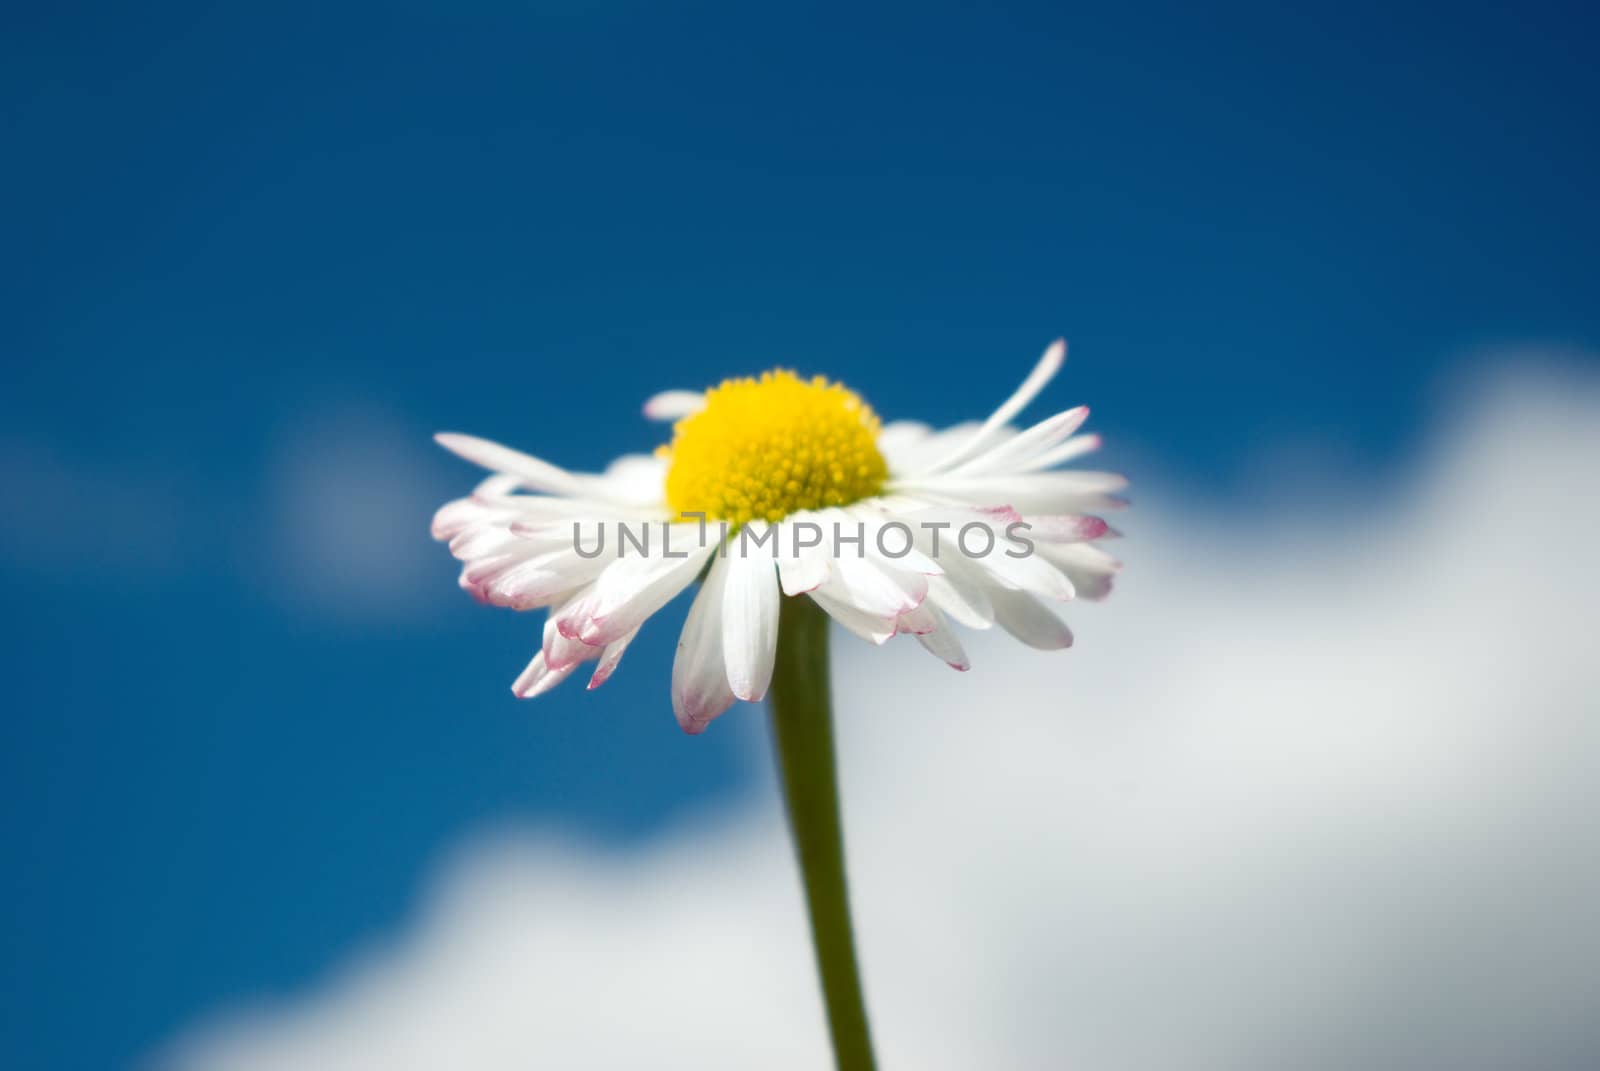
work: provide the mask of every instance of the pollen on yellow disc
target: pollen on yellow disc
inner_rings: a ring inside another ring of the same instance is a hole
[[[881,422],[857,394],[820,376],[805,381],[790,371],[778,370],[753,378],[729,379],[708,391],[704,408],[676,423],[673,442],[660,450],[670,461],[666,482],[667,505],[676,513],[698,512],[736,527],[754,519],[777,521],[793,512],[847,504],[879,493],[887,477],[887,464],[875,445]]]

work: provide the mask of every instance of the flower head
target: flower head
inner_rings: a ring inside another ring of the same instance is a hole
[[[1019,431],[1010,423],[1057,373],[1066,350],[1058,340],[1020,387],[985,422],[936,431],[911,421],[884,424],[860,397],[841,384],[779,370],[723,383],[704,392],[668,391],[645,403],[647,417],[675,421],[671,441],[651,456],[625,455],[600,474],[575,474],[495,443],[454,433],[436,436],[447,449],[494,472],[469,496],[442,507],[432,529],[463,563],[461,586],[483,601],[516,609],[549,608],[541,649],[512,686],[517,696],[541,695],[587,663],[596,662],[588,687],[605,683],[643,622],[698,578],[704,578],[682,631],[672,677],[673,707],[684,730],[697,733],[737,699],[759,700],[771,681],[781,598],[809,597],[849,631],[877,645],[905,632],[957,670],[969,667],[952,622],[980,630],[997,624],[1028,645],[1045,649],[1070,646],[1072,635],[1048,603],[1106,596],[1119,563],[1094,543],[1114,533],[1094,514],[1119,507],[1124,478],[1108,473],[1057,469],[1099,447],[1098,436],[1077,434],[1088,410],[1073,408]]]
[[[729,380],[706,392],[702,405],[676,422],[673,441],[657,453],[668,462],[665,487],[668,508],[679,515],[699,512],[737,527],[757,518],[775,523],[797,512],[846,505],[879,494],[888,476],[888,465],[877,445],[881,422],[855,392],[819,377],[804,381],[790,371],[776,370],[752,379]]]

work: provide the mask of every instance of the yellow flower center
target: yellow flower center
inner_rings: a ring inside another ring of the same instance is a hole
[[[658,451],[670,460],[665,486],[668,505],[676,513],[697,512],[737,527],[753,519],[776,521],[796,511],[843,505],[878,494],[887,478],[887,464],[875,445],[881,422],[856,393],[819,375],[806,381],[789,371],[775,370],[753,378],[730,379],[707,391],[705,408],[676,422],[672,443]]]

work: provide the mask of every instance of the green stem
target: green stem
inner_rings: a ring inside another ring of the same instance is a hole
[[[833,736],[829,681],[827,616],[810,598],[783,597],[775,671],[769,694],[775,747],[795,846],[807,900],[820,979],[837,1066],[842,1071],[873,1071],[874,1062],[849,913]]]

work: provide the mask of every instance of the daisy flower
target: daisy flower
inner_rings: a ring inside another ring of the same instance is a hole
[[[463,563],[460,586],[484,602],[520,610],[548,608],[541,648],[512,686],[517,697],[539,696],[591,662],[590,689],[606,682],[644,622],[698,579],[702,580],[681,633],[671,680],[672,706],[683,730],[697,734],[736,700],[761,700],[771,683],[783,600],[808,598],[846,630],[876,645],[904,632],[956,670],[970,666],[953,624],[975,629],[999,627],[1035,649],[1067,648],[1073,637],[1052,605],[1078,597],[1098,600],[1108,594],[1119,563],[1094,542],[1114,534],[1096,514],[1121,507],[1122,476],[1058,468],[1097,449],[1099,436],[1079,433],[1089,410],[1070,408],[1019,430],[1012,423],[1058,372],[1066,346],[1057,340],[1023,382],[986,420],[938,431],[916,422],[882,423],[866,402],[842,384],[781,370],[724,382],[703,392],[667,390],[644,403],[647,418],[673,422],[671,440],[652,456],[627,455],[596,475],[570,472],[517,450],[465,434],[439,434],[441,446],[493,472],[471,494],[439,509],[432,530]]]

